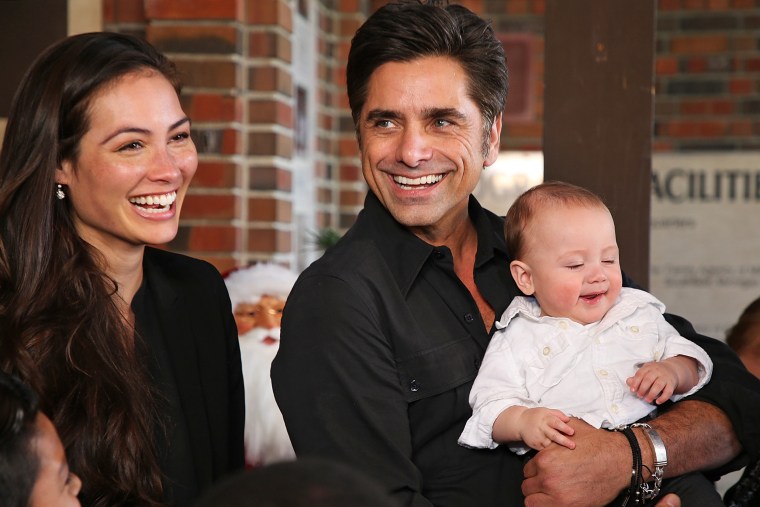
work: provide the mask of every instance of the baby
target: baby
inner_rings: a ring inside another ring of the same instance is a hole
[[[492,448],[503,442],[519,454],[543,449],[553,442],[574,449],[570,416],[580,418],[595,427],[612,429],[638,421],[655,411],[657,405],[693,394],[709,380],[713,363],[702,349],[680,335],[663,317],[664,305],[647,292],[623,286],[614,223],[610,212],[598,196],[585,189],[564,183],[552,182],[536,186],[519,197],[506,215],[507,246],[514,259],[510,265],[512,276],[525,297],[515,298],[499,320],[469,397],[473,412],[458,441],[463,447]]]

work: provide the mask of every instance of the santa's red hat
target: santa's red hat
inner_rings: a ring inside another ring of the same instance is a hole
[[[224,276],[233,309],[240,303],[256,303],[264,295],[286,299],[296,280],[298,275],[289,269],[275,263],[258,263],[247,267],[237,269]]]

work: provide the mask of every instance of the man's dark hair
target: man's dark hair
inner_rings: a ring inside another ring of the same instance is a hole
[[[27,507],[32,490],[38,474],[39,458],[33,447],[34,438],[36,434],[37,399],[29,388],[14,377],[0,371],[0,507]]]
[[[358,127],[361,112],[367,97],[368,82],[373,72],[387,62],[408,62],[424,57],[448,57],[459,63],[469,78],[469,96],[478,105],[487,133],[494,120],[504,109],[508,88],[508,76],[503,46],[496,37],[490,24],[463,6],[435,0],[414,0],[389,3],[372,14],[353,36],[347,64],[347,90],[354,123]]]

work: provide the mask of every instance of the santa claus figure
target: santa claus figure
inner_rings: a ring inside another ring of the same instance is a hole
[[[253,467],[296,458],[289,439],[282,416],[275,401],[270,380],[270,367],[279,347],[281,315],[287,297],[298,276],[288,269],[275,264],[260,263],[249,267],[236,270],[227,275],[225,279],[229,294],[238,331],[246,397],[245,448],[246,465]]]

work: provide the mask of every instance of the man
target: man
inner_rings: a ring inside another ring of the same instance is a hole
[[[241,358],[246,396],[245,447],[246,465],[253,467],[295,458],[282,416],[274,399],[269,373],[272,360],[275,356],[279,347],[282,310],[288,295],[296,279],[296,274],[284,267],[274,264],[261,263],[233,271],[224,278],[230,297],[240,342]]]
[[[359,144],[364,176],[370,188],[363,210],[343,239],[303,273],[290,294],[283,321],[283,339],[272,369],[274,390],[298,456],[328,456],[354,465],[381,481],[406,506],[606,505],[631,484],[632,445],[624,433],[600,431],[574,420],[576,450],[549,446],[525,464],[503,446],[493,450],[467,450],[456,443],[470,412],[468,393],[494,329],[494,320],[519,293],[509,274],[510,259],[502,236],[503,220],[480,207],[471,194],[483,169],[494,162],[498,153],[507,80],[503,50],[489,25],[462,6],[413,3],[385,5],[367,20],[352,40],[347,69],[348,93]],[[760,413],[748,407],[760,407],[760,387],[748,388],[750,377],[721,343],[698,337],[685,321],[669,317],[680,332],[707,349],[716,365],[713,382],[692,398],[651,422],[668,451],[667,475],[722,465],[744,450],[757,454]],[[641,448],[642,464],[655,471],[653,450],[643,429],[635,428],[632,439]]]

